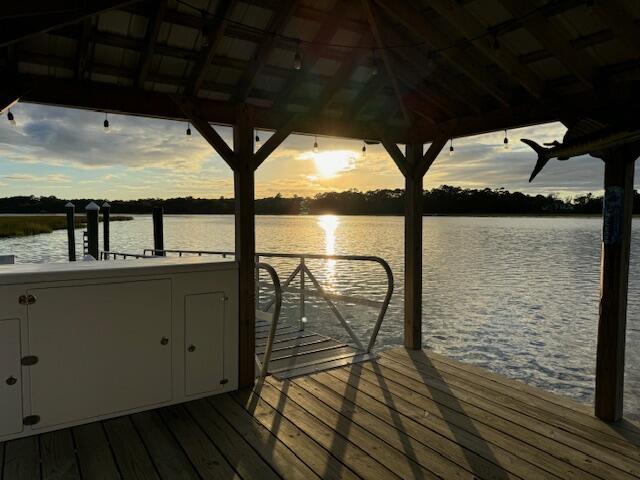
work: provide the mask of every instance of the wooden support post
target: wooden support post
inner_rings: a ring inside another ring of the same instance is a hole
[[[616,421],[622,419],[623,411],[626,319],[631,229],[634,192],[633,188],[635,159],[639,156],[637,149],[621,147],[607,152],[602,156],[605,162],[605,192],[603,208],[603,230],[601,264],[601,293],[599,317],[596,371],[595,415],[606,421]]]
[[[164,247],[163,222],[163,206],[154,206],[153,209],[153,227],[154,249],[154,255],[161,256],[165,256]]]
[[[110,251],[110,208],[111,208],[109,203],[105,201],[102,206],[103,212],[103,250],[107,252]]]
[[[405,292],[404,305],[405,309],[404,328],[404,343],[406,348],[417,350],[422,348],[422,212],[423,190],[423,176],[415,168],[422,156],[423,143],[408,143],[406,147],[406,162],[409,166],[408,173],[405,177],[405,271]]]
[[[235,156],[234,169],[235,225],[235,245],[236,259],[239,265],[239,386],[252,386],[255,378],[255,223],[255,211],[254,198],[255,182],[253,153],[254,145],[254,134],[245,108],[239,108],[236,123],[234,127],[234,152]]]
[[[97,260],[99,260],[99,231],[98,224],[99,206],[94,202],[90,202],[85,208],[87,219],[88,250],[88,254]]]
[[[68,257],[69,261],[76,261],[75,229],[75,205],[69,201],[65,206],[66,214],[67,229],[68,243]]]

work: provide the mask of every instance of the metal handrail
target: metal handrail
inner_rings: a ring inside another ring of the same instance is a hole
[[[282,291],[279,277],[275,269],[270,264],[260,262],[256,264],[256,269],[261,269],[266,270],[269,274],[273,283],[275,296],[274,301],[274,310],[272,314],[272,319],[265,351],[263,360],[261,363],[256,353],[256,362],[260,369],[260,379],[264,380],[268,372],[268,366],[271,358],[274,340],[277,333],[277,326],[280,314],[282,302]]]
[[[134,258],[138,259],[145,258],[160,258],[155,255],[139,254],[123,252],[107,251],[100,251],[100,260],[108,260],[112,257],[114,260],[119,257],[123,259],[130,258]]]
[[[295,258],[301,261],[281,286],[282,291],[286,291],[300,293],[300,320],[302,329],[307,319],[304,315],[305,307],[305,295],[322,297],[354,342],[360,349],[370,353],[374,346],[383,320],[386,313],[394,291],[394,280],[392,271],[388,263],[382,257],[362,255],[338,255],[258,252],[255,259],[258,264],[261,257],[276,258]],[[325,291],[305,263],[307,259],[330,260],[365,261],[377,263],[384,269],[387,279],[387,289],[384,299],[380,304],[380,309],[370,338],[365,348],[337,308],[332,300],[343,300],[368,306],[372,306],[373,301],[358,297],[336,294]],[[145,249],[143,253],[153,252],[165,254],[170,253],[181,255],[218,255],[224,258],[228,256],[235,256],[235,252],[225,251],[192,250],[170,249],[160,250]],[[311,280],[317,292],[311,292],[304,287],[305,275]],[[301,282],[301,289],[295,289],[288,285],[300,274]],[[273,301],[266,305],[267,310],[273,305]]]

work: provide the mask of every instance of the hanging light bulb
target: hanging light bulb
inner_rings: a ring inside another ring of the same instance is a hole
[[[11,127],[15,127],[16,126],[16,122],[13,113],[9,109],[7,116],[7,118]]]
[[[255,139],[255,147],[257,151],[259,149],[261,145],[261,141],[259,136],[256,132]]]
[[[318,153],[319,151],[318,143],[317,141],[317,137],[316,135],[315,140],[313,146],[313,151],[314,153]]]
[[[302,58],[300,51],[300,39],[299,41],[298,39],[297,44],[296,52],[294,56],[294,61],[293,66],[295,70],[301,70],[303,65]]]
[[[361,148],[362,154],[363,159],[365,156],[366,158],[366,151],[367,151],[366,147],[366,143],[363,143],[362,150]]]
[[[190,127],[190,123],[188,123],[188,126],[186,130],[187,141],[190,142],[192,139],[192,133]]]
[[[105,111],[105,119],[103,123],[104,131],[105,133],[109,133],[109,122],[107,117],[107,113]]]
[[[505,151],[510,149],[510,146],[507,134],[507,130],[505,128],[505,136],[503,142]]]
[[[452,139],[450,139],[449,156],[452,157],[453,157],[454,153],[454,149]]]
[[[371,75],[376,77],[379,73],[379,69],[377,60],[375,54],[375,50],[372,50],[371,65],[371,70],[372,68]]]

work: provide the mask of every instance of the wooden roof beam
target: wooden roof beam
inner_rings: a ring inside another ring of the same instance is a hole
[[[235,170],[236,157],[235,153],[209,123],[198,109],[194,102],[187,97],[174,95],[176,96],[171,96],[172,99],[197,130],[231,168]]]
[[[140,54],[139,71],[136,82],[137,88],[143,88],[146,81],[154,51],[155,46],[158,38],[166,9],[168,0],[151,0],[150,7],[149,18],[143,48]]]
[[[383,61],[389,80],[390,80],[400,108],[404,119],[410,125],[412,118],[405,104],[399,82],[395,75],[392,59],[384,47],[385,43],[378,19],[371,0],[361,0],[364,11],[376,43],[380,49],[379,51]]]
[[[225,18],[235,4],[237,0],[220,0],[216,8],[215,19],[212,25],[207,26],[206,41],[206,45],[202,48],[199,58],[194,66],[187,88],[187,93],[192,96],[197,96],[198,91],[206,78],[206,75],[220,41],[222,40],[226,25]]]
[[[262,145],[254,155],[253,165],[256,170],[294,130],[298,121],[298,115],[294,115],[285,121],[283,125],[275,131],[273,135]]]
[[[275,11],[267,29],[267,37],[262,42],[258,44],[256,51],[248,66],[244,71],[232,96],[232,101],[237,102],[242,102],[247,98],[252,88],[255,78],[266,62],[277,43],[278,38],[275,34],[282,31],[290,19],[294,9],[295,3],[293,0],[285,0],[279,9]]]
[[[593,89],[594,69],[590,66],[591,62],[585,52],[576,51],[571,44],[569,39],[564,33],[564,29],[560,23],[551,18],[547,18],[539,11],[533,11],[522,26],[532,35],[554,56],[588,88]],[[531,8],[531,3],[524,0],[499,0],[503,7],[514,17],[520,16]]]
[[[0,21],[0,47],[6,46],[59,27],[76,23],[105,11],[122,7],[139,0],[97,0],[90,2],[79,2],[75,0],[61,0],[54,3],[34,0],[25,0],[20,2],[7,2],[3,7],[3,15]]]
[[[77,80],[84,80],[85,73],[87,69],[92,25],[92,18],[87,18],[82,22],[81,27],[80,37],[77,43],[76,50],[76,66],[75,71]]]
[[[487,31],[483,25],[464,8],[452,0],[431,0],[430,6],[454,28],[482,52],[486,57],[495,63],[504,71],[526,89],[534,98],[540,98],[543,93],[543,85],[539,78],[531,71],[519,63],[518,58],[505,48],[494,49],[494,41],[490,36],[486,36]]]
[[[370,101],[373,98],[386,86],[387,78],[385,74],[381,70],[376,77],[372,77],[360,91],[352,102],[350,106],[343,114],[344,119],[354,120]]]
[[[618,0],[595,0],[593,3],[593,9],[607,24],[612,29],[616,35],[631,51],[636,53],[640,51],[640,29],[634,21],[632,16],[627,10],[623,3]]]
[[[482,90],[488,93],[504,106],[509,106],[509,101],[507,94],[496,85],[494,78],[476,64],[474,58],[458,47],[451,47],[451,41],[434,26],[424,18],[420,12],[403,2],[394,2],[387,0],[373,0],[381,6],[389,16],[394,18],[417,36],[427,43],[434,49],[446,49],[440,53],[451,65],[463,73]]]
[[[346,16],[348,5],[342,0],[337,0],[333,9],[327,15],[313,39],[301,53],[302,57],[302,68],[298,70],[292,70],[280,92],[273,101],[278,106],[286,106],[291,96],[299,85],[311,77],[311,71],[323,53],[329,50],[324,44],[330,42],[339,28],[343,20]],[[349,57],[345,57],[344,61],[349,61]]]

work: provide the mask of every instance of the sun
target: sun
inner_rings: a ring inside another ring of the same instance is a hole
[[[356,154],[354,152],[347,150],[332,150],[315,153],[312,153],[315,166],[318,176],[326,178],[334,177],[340,173],[351,170],[355,167]]]

